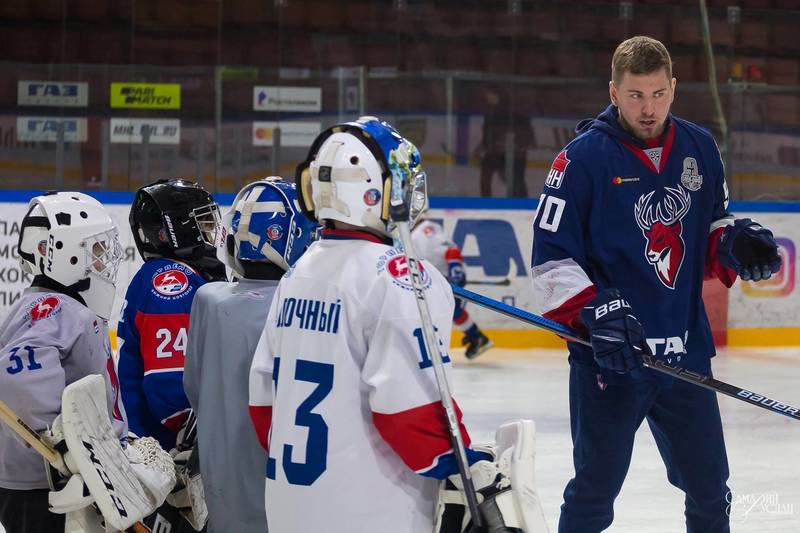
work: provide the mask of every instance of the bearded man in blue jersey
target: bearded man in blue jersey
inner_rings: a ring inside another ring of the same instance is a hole
[[[772,232],[749,219],[736,219],[729,211],[723,164],[716,143],[708,130],[669,114],[676,86],[670,55],[661,42],[641,35],[620,43],[612,58],[611,105],[595,118],[580,122],[576,138],[557,155],[547,177],[534,225],[532,272],[534,291],[544,316],[580,331],[591,339],[591,348],[570,342],[570,409],[575,475],[565,489],[558,531],[581,533],[604,531],[613,521],[613,502],[620,491],[630,463],[635,432],[646,418],[665,464],[669,482],[685,493],[687,532],[728,533],[727,496],[728,465],[718,404],[713,392],[643,368],[641,355],[648,352],[667,363],[711,375],[710,360],[715,354],[711,330],[702,299],[703,280],[716,277],[729,288],[737,278],[758,281],[778,272],[782,264]]]

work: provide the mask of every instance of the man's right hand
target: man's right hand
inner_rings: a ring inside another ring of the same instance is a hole
[[[642,355],[649,352],[643,327],[634,315],[630,305],[621,295],[617,289],[605,289],[584,307],[580,314],[581,321],[587,326],[595,360],[599,366],[620,373],[626,373],[640,370],[643,366]]]

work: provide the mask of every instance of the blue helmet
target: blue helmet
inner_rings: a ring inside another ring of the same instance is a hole
[[[219,254],[224,263],[240,276],[244,276],[243,261],[269,261],[279,266],[285,270],[289,269],[315,239],[317,225],[304,215],[298,205],[295,185],[285,182],[280,177],[271,177],[248,184],[238,193],[224,219],[224,231]]]

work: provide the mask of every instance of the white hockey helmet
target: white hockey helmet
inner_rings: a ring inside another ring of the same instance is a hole
[[[62,285],[68,290],[78,294],[92,311],[103,319],[109,318],[114,301],[116,274],[124,253],[119,242],[117,227],[108,212],[96,199],[80,192],[58,192],[35,197],[29,201],[29,209],[21,224],[18,245],[21,266],[24,271],[33,275],[43,275]]]
[[[297,166],[296,180],[301,208],[309,218],[316,220],[337,220],[355,226],[367,228],[390,238],[394,229],[389,213],[393,177],[398,177],[403,186],[409,183],[411,188],[410,223],[412,227],[428,207],[426,175],[421,167],[421,158],[418,149],[390,125],[374,117],[366,116],[355,121],[336,125],[322,132],[313,142],[306,161]]]

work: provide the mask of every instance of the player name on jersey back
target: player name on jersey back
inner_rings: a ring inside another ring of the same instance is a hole
[[[295,327],[301,329],[336,334],[338,330],[341,307],[341,299],[334,302],[328,302],[312,299],[288,297],[281,300],[276,328]]]

